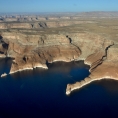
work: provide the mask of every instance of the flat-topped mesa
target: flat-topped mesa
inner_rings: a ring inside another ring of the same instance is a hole
[[[92,23],[89,21],[70,21],[66,20],[68,21],[50,21],[46,22],[47,27],[50,28],[55,28],[58,27],[56,28],[60,27],[69,26],[79,24],[88,23]]]
[[[23,29],[21,28],[26,29],[31,29],[32,27],[30,23],[1,23],[0,25],[0,29],[10,29],[12,28]]]
[[[27,18],[26,22],[23,17],[22,19],[21,17],[21,19],[18,20],[23,22],[0,22],[0,29],[35,29],[50,28],[55,28],[67,26],[71,26],[76,24],[91,23],[90,21],[69,21],[71,20],[63,21],[54,20],[56,21],[53,20],[49,21],[43,21],[45,20],[39,21],[38,19],[34,18]],[[30,22],[31,21],[33,22]]]

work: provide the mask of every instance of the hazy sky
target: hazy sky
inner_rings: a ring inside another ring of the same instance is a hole
[[[118,11],[118,0],[0,0],[0,12],[74,12],[91,11]]]

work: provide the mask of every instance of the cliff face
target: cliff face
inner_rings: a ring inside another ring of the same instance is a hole
[[[8,57],[14,58],[11,68],[10,74],[11,73],[26,69],[32,69],[36,67],[40,67],[47,68],[47,63],[51,63],[55,61],[62,61],[69,62],[75,60],[85,60],[85,63],[91,65],[91,70],[96,66],[103,61],[103,57],[106,56],[106,48],[114,43],[110,40],[106,39],[103,37],[99,35],[92,33],[88,32],[78,33],[71,33],[67,35],[61,34],[52,34],[28,35],[22,33],[12,32],[2,32],[2,37],[3,42],[2,41],[0,51],[2,52]],[[4,43],[7,47],[2,46],[3,44]],[[94,39],[94,43],[93,41]]]
[[[108,40],[104,40],[102,44],[102,48],[99,48],[101,49],[96,51],[92,54],[91,54],[85,58],[84,63],[90,65],[90,69],[89,70],[91,74],[83,80],[79,82],[77,82],[74,84],[68,84],[67,86],[66,93],[67,95],[71,93],[73,90],[78,89],[94,81],[104,79],[113,79],[118,80],[118,71],[117,73],[118,66],[117,61],[118,63],[117,55],[118,57],[117,52],[117,48],[111,48],[109,47],[114,45],[113,41]]]
[[[71,44],[69,39],[66,36],[62,35],[51,34],[49,35],[46,34],[42,36],[38,35],[37,36],[33,35],[28,36],[28,35],[19,34],[15,33],[10,33],[4,32],[6,33],[2,33],[2,36],[6,38],[4,39],[3,37],[3,43],[8,45],[6,49],[2,46],[1,47],[1,51],[8,57],[14,58],[11,68],[10,74],[11,73],[21,70],[28,69],[32,69],[36,67],[40,67],[47,68],[47,63],[51,63],[55,61],[64,61],[69,62],[73,60],[77,60],[79,56],[81,53],[79,48]]]
[[[101,36],[94,33],[86,32],[82,33],[77,33],[69,34],[70,39],[73,40],[70,42],[74,45],[75,45],[80,48],[80,49],[82,53],[79,58],[80,60],[84,60],[89,56],[92,54],[92,55],[97,52],[97,53],[101,52],[102,53],[104,52],[106,47],[107,47],[113,43],[111,40],[108,40]]]

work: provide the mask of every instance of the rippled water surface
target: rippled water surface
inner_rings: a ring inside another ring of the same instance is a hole
[[[48,65],[50,69],[46,70],[38,68],[33,70],[34,71],[28,70],[16,73],[15,74],[6,76],[7,77],[0,78],[0,118],[7,118],[11,117],[20,118],[26,117],[37,118],[41,117],[42,118],[54,118],[58,117],[60,118],[64,116],[65,118],[70,117],[92,117],[97,118],[110,116],[111,117],[116,117],[118,112],[118,83],[117,81],[109,80],[105,80],[94,82],[74,92],[69,96],[66,96],[65,92],[67,83],[74,83],[83,79],[90,74],[89,73],[88,71],[89,67],[83,64],[83,60],[78,62],[72,62],[68,63],[62,62],[58,62],[51,64]],[[7,71],[8,73],[9,69],[8,67],[6,70],[6,64],[9,68],[10,66],[10,61],[6,60],[7,61],[1,60],[0,72]]]

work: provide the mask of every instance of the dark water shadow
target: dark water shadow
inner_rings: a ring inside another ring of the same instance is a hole
[[[62,62],[56,62],[48,65],[49,69],[48,70],[44,69],[38,68],[31,70],[27,70],[19,72],[12,74],[0,79],[0,94],[2,95],[0,98],[0,107],[1,105],[0,111],[0,115],[4,117],[22,117],[26,116],[31,117],[50,117],[48,118],[59,117],[78,116],[77,111],[78,107],[75,107],[76,101],[77,100],[73,101],[76,97],[74,97],[70,96],[70,97],[66,96],[65,92],[66,86],[69,83],[74,83],[76,80],[85,79],[81,77],[83,76],[88,76],[88,69],[87,71],[82,69],[82,70],[79,74],[79,72],[83,67],[84,69],[84,64],[82,67],[83,62],[79,61],[81,62],[72,62],[68,63]],[[2,67],[4,66],[5,62],[10,66],[10,65],[7,59],[3,64],[2,62]]]
[[[0,79],[0,117],[7,118],[11,117],[14,118],[23,118],[21,117],[35,118],[39,117],[44,118],[53,118],[57,117],[58,118],[65,117],[67,118],[72,117],[76,118],[81,117],[79,118],[88,117],[92,118],[109,117],[114,117],[118,116],[117,114],[118,106],[118,94],[116,94],[118,89],[117,84],[113,81],[109,80],[98,81],[93,82],[89,84],[77,91],[76,91],[69,96],[66,96],[65,92],[66,86],[69,83],[74,83],[74,81],[72,80],[79,81],[90,74],[89,73],[88,71],[89,67],[85,66],[83,62],[72,62],[68,63],[58,62],[57,63],[53,63],[48,65],[49,69],[48,70],[39,68],[37,68],[33,70],[27,70],[20,72],[18,72]]]
[[[11,58],[5,57],[7,58],[1,58],[0,61],[0,75],[4,73],[10,74],[9,73],[11,68],[12,62],[13,59]]]

